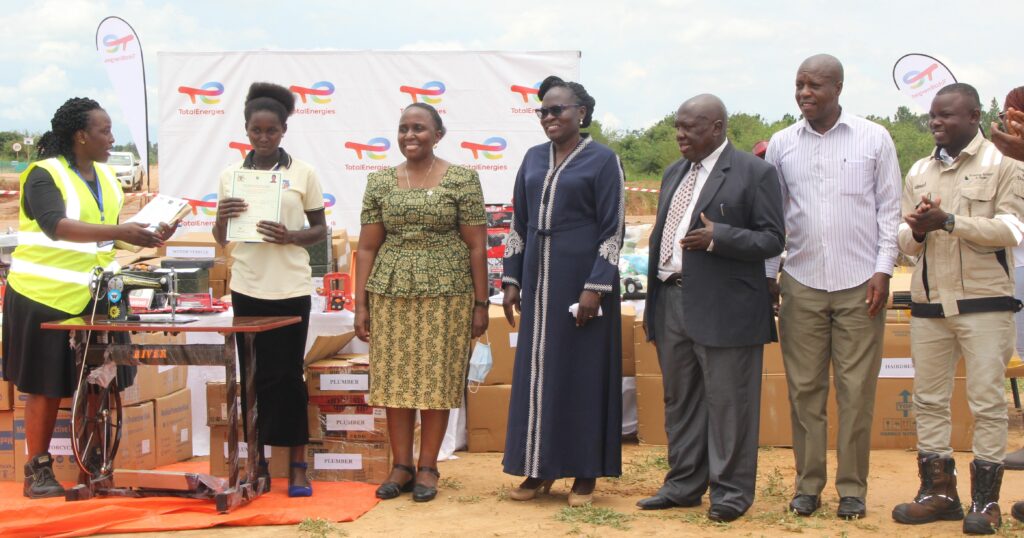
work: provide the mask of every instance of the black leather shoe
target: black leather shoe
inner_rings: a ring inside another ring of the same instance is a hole
[[[726,523],[731,522],[739,518],[743,513],[732,507],[724,505],[712,505],[708,511],[707,517],[712,521],[722,523]]]
[[[839,518],[846,519],[859,519],[865,517],[866,513],[866,509],[864,499],[857,497],[848,496],[846,497],[841,497],[836,514]]]
[[[700,498],[686,500],[682,503],[678,503],[660,495],[654,495],[637,501],[636,506],[643,510],[660,510],[678,507],[693,507],[698,506],[702,503]]]
[[[416,502],[428,502],[434,499],[438,493],[436,486],[434,487],[425,486],[417,481],[414,486],[412,498]],[[441,478],[439,472],[435,467],[418,467],[418,472],[425,472],[434,475],[437,479]]]
[[[789,505],[789,510],[800,516],[810,516],[821,506],[820,497],[816,495],[803,494],[799,494],[794,497]]]
[[[392,468],[402,470],[410,475],[410,479],[403,484],[392,481],[387,481],[381,484],[377,489],[375,494],[378,499],[386,500],[396,498],[402,493],[413,491],[416,471],[412,467],[400,464],[394,464]]]

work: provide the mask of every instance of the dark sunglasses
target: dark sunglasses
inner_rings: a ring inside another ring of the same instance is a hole
[[[570,105],[556,105],[549,107],[536,108],[534,111],[541,120],[549,114],[556,118],[561,116],[563,112],[569,108],[577,108],[583,106],[579,104],[574,104]]]

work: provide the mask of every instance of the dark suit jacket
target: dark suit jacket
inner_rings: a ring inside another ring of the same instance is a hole
[[[705,227],[699,216],[702,211],[714,224],[712,252],[684,250],[682,273],[684,328],[693,340],[702,345],[716,347],[752,346],[769,342],[775,332],[771,302],[764,270],[764,260],[781,253],[784,246],[784,225],[780,186],[775,168],[752,154],[738,151],[729,142],[711,172],[697,199],[688,230]],[[690,162],[684,158],[669,166],[663,175],[656,222],[651,234],[647,297],[644,316],[648,339],[656,340],[658,336],[654,331],[659,295],[666,285],[657,277],[661,240],[673,241],[675,230],[664,230],[668,207],[677,188],[690,169]]]

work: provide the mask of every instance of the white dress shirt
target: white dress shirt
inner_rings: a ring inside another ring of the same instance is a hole
[[[772,136],[765,160],[777,167],[782,193],[787,241],[786,273],[805,286],[830,292],[848,289],[861,285],[875,273],[891,274],[898,254],[896,236],[900,218],[899,210],[901,179],[895,148],[890,136],[883,126],[841,111],[837,124],[823,134],[817,133],[804,119]],[[779,257],[766,260],[766,276],[776,278],[779,267]]]
[[[728,139],[700,162],[701,167],[698,171],[695,182],[693,195],[681,221],[673,235],[673,244],[672,257],[667,265],[659,265],[659,279],[666,280],[673,274],[681,272],[682,262],[682,248],[678,247],[679,243],[687,233],[694,209],[704,185],[710,174],[728,143]],[[668,236],[667,230],[663,230],[662,241]],[[683,182],[688,177],[689,169],[684,175]],[[670,204],[673,197],[669,197]],[[710,244],[708,250],[713,249]]]

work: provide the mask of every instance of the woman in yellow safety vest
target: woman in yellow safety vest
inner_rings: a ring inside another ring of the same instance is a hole
[[[63,496],[65,492],[54,476],[49,448],[61,398],[72,396],[74,390],[75,366],[67,335],[39,329],[41,323],[84,314],[90,302],[89,282],[94,267],[116,268],[112,243],[116,240],[145,247],[159,246],[174,230],[162,223],[155,233],[138,223],[117,224],[124,196],[113,169],[105,164],[114,141],[110,118],[95,100],[85,98],[71,98],[58,108],[51,121],[52,130],[40,137],[38,158],[20,177],[18,247],[14,250],[3,303],[2,350],[2,376],[27,395],[25,410],[25,433],[29,460],[25,465],[24,495],[31,498]]]

